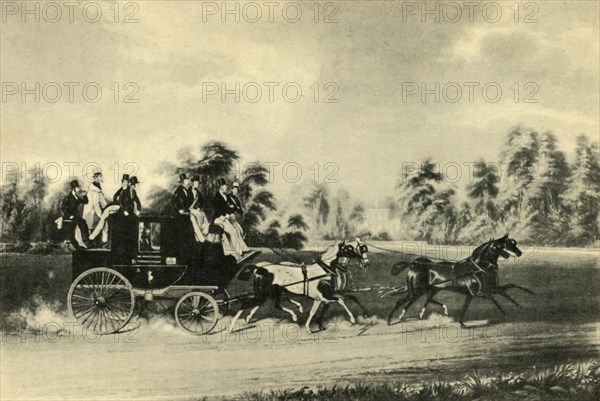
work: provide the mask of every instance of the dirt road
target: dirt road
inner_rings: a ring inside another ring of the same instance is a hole
[[[433,316],[423,322],[415,320],[390,326],[376,319],[353,325],[341,320],[332,321],[327,331],[310,335],[296,325],[268,320],[262,320],[234,334],[222,332],[203,337],[194,337],[186,334],[163,318],[142,324],[140,328],[120,335],[97,338],[90,334],[86,338],[77,326],[57,334],[51,331],[53,327],[69,327],[66,321],[59,322],[43,333],[4,336],[2,346],[2,399],[11,400],[97,400],[120,399],[159,400],[197,399],[205,396],[230,395],[250,391],[332,384],[341,381],[420,380],[433,377],[458,378],[467,370],[476,369],[482,371],[511,367],[517,370],[533,364],[541,366],[597,356],[600,350],[598,336],[600,324],[569,324],[516,323],[488,324],[472,321],[470,329],[461,329],[447,317]]]

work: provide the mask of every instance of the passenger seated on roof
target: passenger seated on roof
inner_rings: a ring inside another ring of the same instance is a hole
[[[106,223],[109,216],[121,210],[121,202],[120,198],[123,192],[128,189],[129,185],[130,178],[128,174],[123,174],[121,184],[122,184],[113,197],[113,201],[107,204],[103,210],[101,215],[100,220],[97,225],[93,231],[90,235],[90,240],[94,240],[102,231],[102,241],[103,245],[107,243],[108,239],[108,227]]]
[[[197,188],[191,188],[191,181],[185,173],[179,175],[180,180],[180,184],[176,189],[172,198],[172,206],[180,215],[189,215],[194,231],[195,238],[197,242],[205,242],[205,236],[208,232],[208,223],[204,214],[199,208],[202,201],[202,199],[198,188],[199,184],[195,184]],[[199,182],[199,176],[194,177],[195,182]]]
[[[228,200],[230,216],[230,222],[239,233],[239,234],[243,239],[244,232],[240,224],[241,219],[242,221],[244,211],[243,210],[242,204],[238,196],[239,190],[239,183],[235,181],[232,185],[231,191],[228,195]]]
[[[213,201],[214,215],[214,224],[221,226],[226,234],[222,236],[223,251],[225,255],[230,255],[234,256],[236,260],[240,260],[243,253],[250,251],[250,250],[245,243],[240,233],[231,222],[231,212],[227,192],[228,186],[224,178],[220,178],[217,183],[219,189],[216,194]]]

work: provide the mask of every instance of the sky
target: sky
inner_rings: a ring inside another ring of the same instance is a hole
[[[180,147],[198,148],[210,140],[222,141],[240,152],[243,163],[259,160],[272,166],[272,188],[276,194],[298,196],[303,181],[318,181],[333,190],[344,188],[373,207],[392,194],[401,169],[432,157],[454,179],[458,165],[463,178],[468,175],[469,164],[481,158],[496,162],[503,137],[515,124],[555,133],[562,149],[571,152],[577,135],[584,133],[597,140],[599,133],[599,1],[539,2],[482,2],[471,11],[462,1],[448,7],[442,2],[360,1],[320,2],[317,12],[313,2],[274,2],[272,10],[266,2],[228,2],[229,14],[223,12],[224,3],[192,1],[141,1],[118,3],[118,16],[113,3],[95,2],[102,15],[93,7],[76,6],[70,23],[68,7],[39,2],[39,23],[33,14],[23,14],[21,2],[3,2],[0,46],[2,93],[0,124],[3,181],[14,165],[41,163],[54,181],[58,164],[64,177],[70,171],[65,163],[79,163],[74,170],[79,176],[87,163],[99,164],[115,190],[114,175],[135,170],[145,189],[166,182],[156,171],[162,161],[173,161]],[[440,14],[423,14],[437,7]],[[421,89],[430,90],[423,98]],[[24,87],[32,92],[23,96]]]

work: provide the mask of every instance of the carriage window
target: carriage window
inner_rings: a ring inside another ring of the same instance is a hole
[[[139,250],[144,252],[160,251],[160,240],[161,228],[160,223],[147,223],[139,222]]]

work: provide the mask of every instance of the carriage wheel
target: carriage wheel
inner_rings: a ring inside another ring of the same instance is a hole
[[[229,313],[230,305],[230,296],[227,290],[223,289],[218,291],[218,292],[214,294],[214,299],[216,300],[218,307],[219,313],[221,317],[225,316]]]
[[[69,289],[68,298],[68,306],[69,314],[78,320],[84,328],[93,330],[96,334],[108,334],[118,332],[128,323],[132,316],[134,311],[135,298],[132,286],[128,280],[121,274],[111,269],[105,268],[94,268],[86,271],[76,278]]]
[[[175,309],[175,317],[178,325],[192,334],[201,335],[210,332],[215,326],[218,319],[219,310],[216,300],[209,295],[202,292],[190,292],[181,297],[178,302]]]

